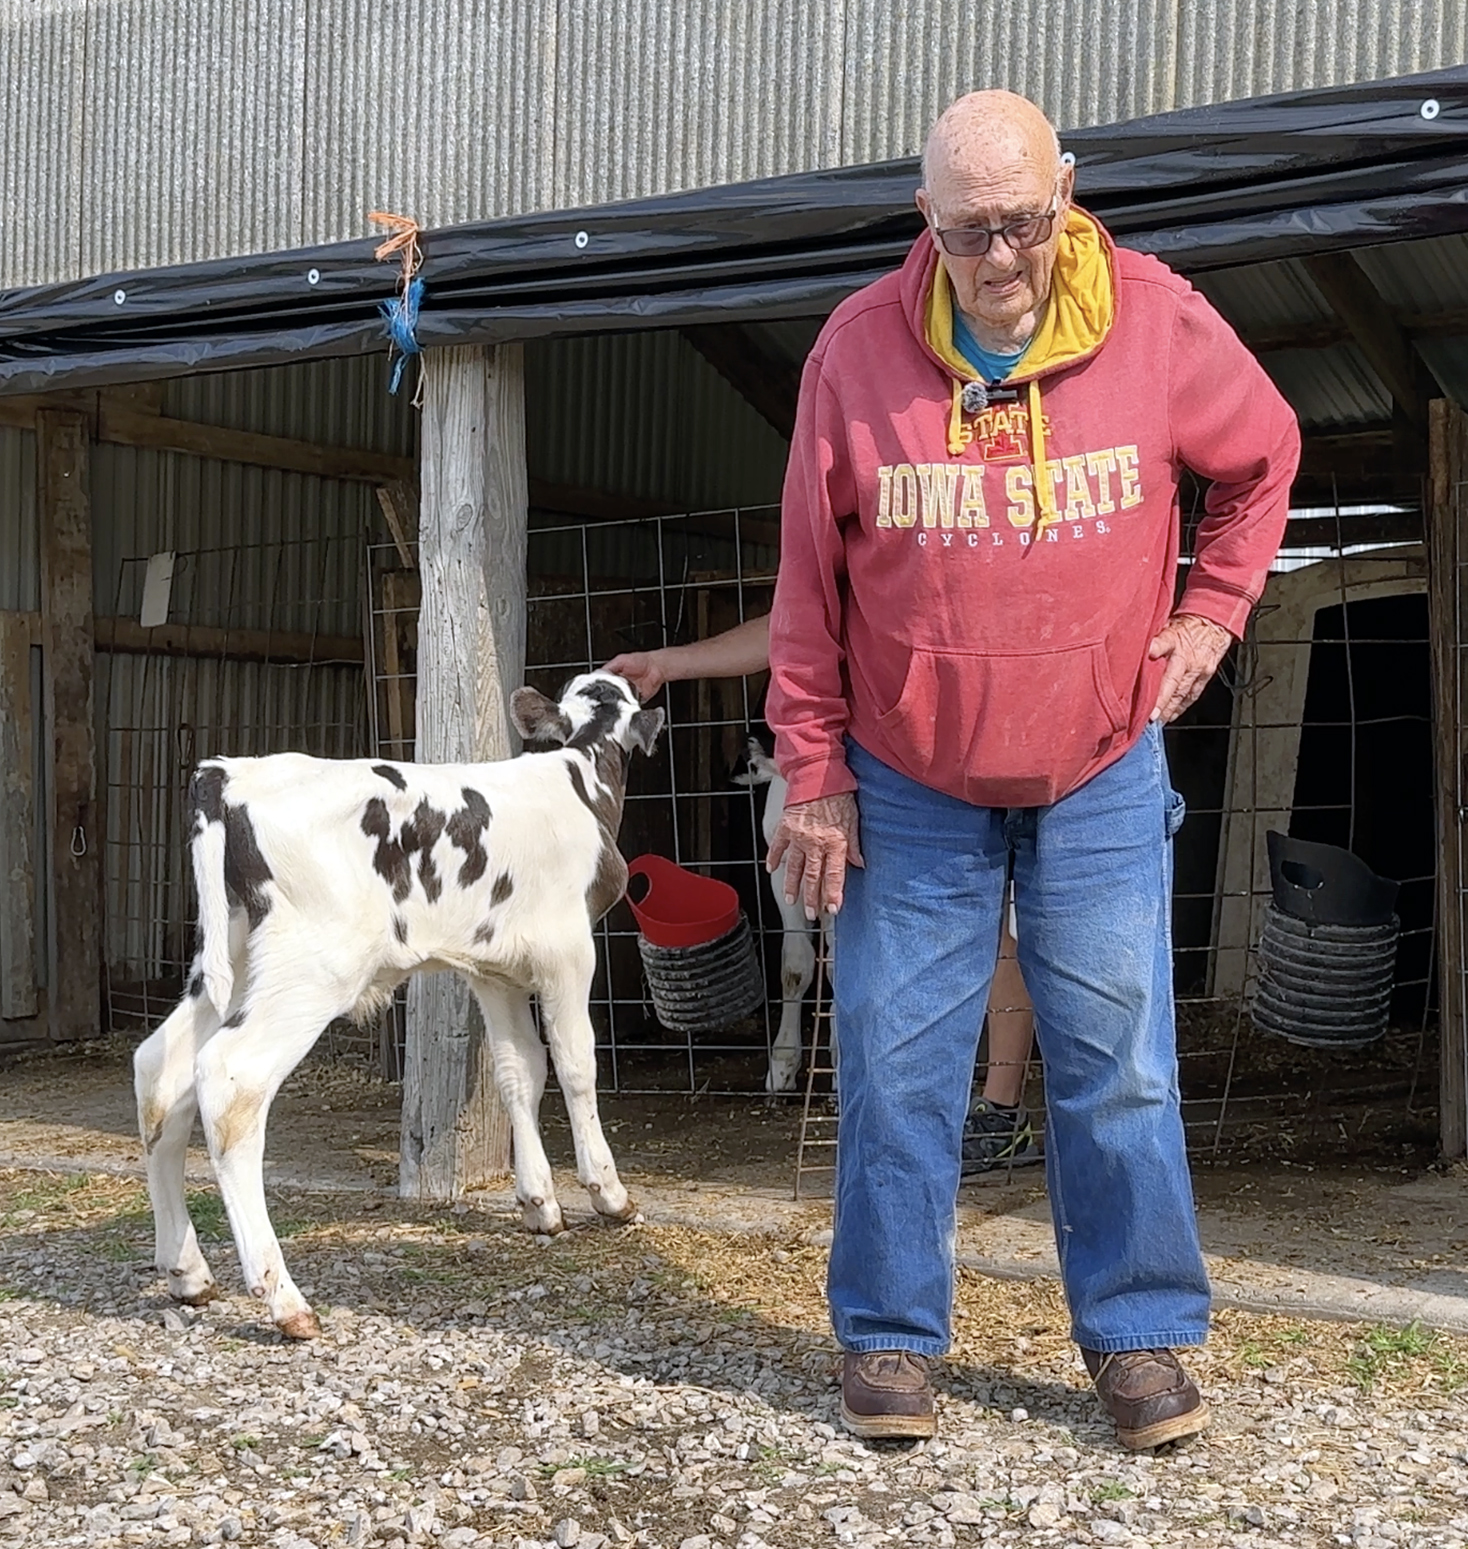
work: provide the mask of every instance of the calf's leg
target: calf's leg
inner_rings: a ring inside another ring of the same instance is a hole
[[[195,1066],[199,1105],[212,1159],[230,1221],[244,1282],[251,1295],[264,1302],[275,1325],[289,1338],[313,1338],[321,1331],[316,1316],[290,1277],[266,1207],[263,1180],[264,1134],[269,1107],[281,1084],[310,1049],[327,1023],[350,1008],[326,985],[296,978],[290,982],[250,991],[235,1027],[226,1026],[202,1048]]]
[[[199,994],[187,994],[173,1012],[135,1051],[133,1063],[139,1127],[145,1153],[148,1186],[155,1227],[156,1266],[166,1277],[170,1295],[181,1302],[200,1306],[218,1295],[216,1283],[200,1250],[186,1202],[185,1169],[187,1147],[197,1111],[194,1069],[198,1053],[219,1028],[219,1017],[200,986]]]
[[[814,928],[805,918],[803,904],[788,904],[783,895],[784,869],[771,876],[771,884],[783,923],[781,958],[782,1011],[778,1031],[772,1046],[766,1084],[767,1094],[774,1095],[795,1091],[802,1053],[801,1018],[804,998],[814,975],[816,956],[810,936]]]
[[[526,1228],[532,1232],[553,1235],[564,1229],[564,1217],[556,1196],[552,1172],[539,1135],[538,1116],[547,1073],[546,1052],[535,1025],[526,991],[493,980],[466,976],[481,1005],[492,1059],[496,1087],[511,1123],[516,1196]]]
[[[621,1181],[600,1125],[596,1091],[595,1039],[587,1008],[595,964],[594,946],[588,934],[584,949],[568,952],[542,967],[539,989],[551,1053],[568,1112],[577,1158],[578,1178],[587,1189],[598,1214],[623,1223],[636,1217],[637,1208]]]

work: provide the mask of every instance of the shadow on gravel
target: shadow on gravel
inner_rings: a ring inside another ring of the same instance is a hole
[[[435,1331],[487,1329],[631,1379],[737,1397],[756,1394],[773,1408],[815,1423],[835,1423],[840,1356],[828,1330],[823,1297],[825,1250],[800,1240],[647,1226],[620,1228],[582,1222],[555,1239],[534,1239],[506,1217],[474,1210],[434,1211],[379,1197],[279,1195],[270,1204],[291,1272],[323,1318],[326,1337],[320,1344],[294,1345],[265,1323],[239,1282],[226,1220],[213,1190],[190,1194],[191,1214],[223,1296],[202,1310],[177,1307],[150,1262],[152,1225],[145,1192],[135,1180],[102,1175],[0,1173],[0,1304],[20,1296],[170,1335],[254,1347],[264,1356],[292,1349],[332,1362],[336,1343],[361,1317],[387,1318],[430,1340]],[[1079,1385],[1006,1370],[1001,1356],[973,1360],[996,1330],[1014,1334],[1014,1285],[1003,1288],[1003,1309],[986,1304],[993,1283],[964,1276],[960,1347],[938,1376],[942,1391],[980,1406],[1075,1426]],[[1028,1286],[1029,1334],[1063,1352],[1063,1322],[1049,1290]]]

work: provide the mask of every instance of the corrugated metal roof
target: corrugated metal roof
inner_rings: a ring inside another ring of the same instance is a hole
[[[1355,251],[1354,255],[1388,305],[1399,312],[1415,314],[1468,309],[1468,236],[1453,235]]]
[[[544,207],[568,206],[913,152],[946,102],[974,86],[1006,85],[1034,96],[1066,128],[1200,103],[1431,68],[1468,58],[1468,6],[1452,0],[996,0],[976,12],[970,0],[414,0],[267,0],[252,6],[221,6],[213,0],[80,0],[66,5],[0,0],[0,199],[13,216],[0,258],[0,286],[18,286],[122,268],[279,249],[367,234],[366,211],[387,206],[432,226]]]
[[[1295,410],[1306,430],[1347,429],[1384,422],[1391,417],[1391,398],[1353,344],[1342,344],[1315,350],[1279,350],[1262,357],[1265,369]]]

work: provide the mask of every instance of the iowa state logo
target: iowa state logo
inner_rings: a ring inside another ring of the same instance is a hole
[[[1031,456],[1028,407],[1019,403],[990,405],[971,418],[965,417],[960,427],[958,438],[965,448],[975,446],[982,461],[988,463],[1028,461]],[[1042,415],[1041,428],[1048,439],[1053,428],[1048,416]]]

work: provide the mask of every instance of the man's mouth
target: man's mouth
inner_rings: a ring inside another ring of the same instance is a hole
[[[982,282],[983,287],[986,292],[994,296],[1005,297],[1011,295],[1020,288],[1023,282],[1023,275],[1017,272],[996,280],[986,280]]]

